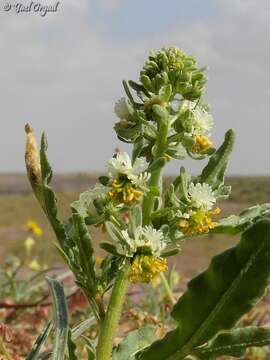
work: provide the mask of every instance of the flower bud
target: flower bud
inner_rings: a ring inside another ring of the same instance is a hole
[[[39,153],[36,139],[34,135],[32,126],[30,124],[26,124],[25,127],[25,131],[27,135],[26,145],[25,150],[25,160],[28,178],[35,193],[36,193],[38,187],[40,186],[41,182],[41,170]]]

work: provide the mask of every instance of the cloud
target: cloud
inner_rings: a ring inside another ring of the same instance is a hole
[[[103,8],[108,9],[106,10],[111,10],[116,8],[122,4],[123,2],[123,0],[100,0],[100,2]]]
[[[268,69],[270,51],[267,37],[270,27],[266,14],[269,10],[269,4],[264,0],[255,9],[255,2],[235,0],[219,1],[219,17],[211,19],[197,20],[185,25],[171,25],[166,32],[159,33],[157,24],[148,24],[157,27],[156,35],[145,36],[136,41],[124,42],[107,38],[100,28],[89,22],[89,2],[85,0],[79,1],[66,0],[60,7],[59,12],[43,18],[33,14],[23,15],[0,13],[2,29],[0,36],[1,66],[0,75],[1,86],[0,91],[1,104],[0,113],[3,129],[0,134],[1,170],[23,170],[23,124],[27,121],[31,121],[39,134],[45,128],[49,138],[49,150],[53,165],[57,171],[90,170],[101,170],[114,148],[120,144],[111,130],[115,119],[113,112],[114,102],[123,95],[121,79],[137,78],[137,74],[150,49],[170,45],[182,46],[187,52],[198,56],[200,64],[209,64],[209,81],[207,97],[212,106],[216,120],[215,141],[220,144],[225,130],[230,127],[237,128],[238,140],[230,169],[231,173],[269,173],[270,166],[265,147],[268,142],[269,124],[268,119],[269,83],[270,77]],[[106,1],[107,6],[117,6],[121,1]],[[177,172],[178,165],[172,164],[169,170]],[[201,164],[192,165],[193,171],[198,171]]]

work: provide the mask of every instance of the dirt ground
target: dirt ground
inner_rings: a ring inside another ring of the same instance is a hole
[[[2,174],[0,178],[0,261],[10,252],[20,255],[23,250],[23,242],[27,235],[25,224],[28,219],[34,219],[43,228],[44,232],[40,246],[41,252],[46,253],[47,261],[51,264],[57,264],[62,262],[53,244],[55,240],[46,220],[31,192],[25,175],[21,174]],[[204,236],[199,238],[187,241],[183,245],[182,253],[172,259],[183,276],[189,277],[199,272],[206,267],[211,257],[223,250],[235,244],[238,238],[234,237],[213,236]],[[270,179],[266,178],[232,178],[227,181],[233,185],[233,191],[231,200],[219,204],[222,210],[222,215],[232,214],[236,214],[247,207],[270,199]],[[57,193],[60,212],[60,216],[65,218],[70,214],[69,203],[78,198],[78,193],[94,185],[98,175],[82,174],[73,174],[71,175],[60,175],[56,176],[53,185]],[[99,255],[98,243],[106,238],[105,234],[96,229],[91,229],[95,245]]]

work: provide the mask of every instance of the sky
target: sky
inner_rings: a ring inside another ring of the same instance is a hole
[[[200,65],[207,65],[208,84],[205,98],[211,105],[215,123],[213,138],[216,147],[220,144],[227,129],[234,128],[238,136],[228,171],[232,175],[270,175],[269,137],[270,129],[269,109],[270,95],[270,40],[270,4],[269,0],[112,0],[65,0],[60,2],[56,12],[42,17],[38,12],[16,13],[13,6],[8,12],[4,10],[5,4],[13,5],[17,2],[0,0],[0,125],[0,172],[11,172],[24,171],[24,124],[30,121],[39,137],[44,129],[49,139],[49,159],[56,172],[91,171],[103,171],[108,160],[116,147],[129,152],[131,148],[118,141],[112,128],[116,118],[113,111],[115,102],[124,95],[121,83],[123,79],[137,80],[139,72],[151,49],[157,50],[163,47],[177,46],[197,58]],[[168,172],[176,174],[183,163],[191,173],[199,173],[205,162],[180,161],[169,164]],[[42,0],[39,4],[54,5],[54,0]],[[29,6],[30,0],[21,0],[21,4]]]

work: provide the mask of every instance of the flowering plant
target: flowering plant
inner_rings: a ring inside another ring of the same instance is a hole
[[[128,99],[121,98],[115,105],[115,112],[118,118],[114,128],[119,139],[133,145],[131,156],[124,152],[117,152],[107,164],[107,175],[99,178],[99,184],[80,195],[79,199],[71,204],[72,215],[66,222],[58,220],[56,198],[49,184],[52,178],[52,171],[46,155],[47,141],[43,133],[39,154],[31,125],[26,125],[27,141],[25,156],[28,176],[35,195],[49,220],[58,240],[58,249],[73,272],[77,283],[85,293],[99,328],[97,337],[89,348],[89,359],[105,360],[130,359],[144,360],[213,359],[223,355],[241,357],[249,346],[262,346],[270,344],[270,331],[264,328],[250,327],[235,328],[238,321],[263,294],[269,283],[270,269],[270,204],[259,205],[246,210],[238,216],[234,215],[224,218],[217,217],[221,210],[216,205],[219,200],[229,198],[231,188],[224,183],[224,175],[235,138],[233,130],[228,130],[222,145],[216,150],[210,138],[214,122],[210,109],[203,97],[206,80],[204,69],[198,67],[196,60],[177,48],[171,48],[151,53],[140,73],[139,82],[122,82]],[[171,315],[177,324],[163,339],[155,339],[155,333],[144,328],[128,336],[118,347],[114,347],[114,340],[129,283],[150,282],[168,269],[167,258],[180,252],[182,241],[209,233],[242,234],[240,244],[213,258],[208,269],[189,282],[187,290],[174,305]],[[55,298],[57,314],[55,345],[53,351],[53,359],[77,359],[74,344],[67,325],[62,287],[54,281],[49,280]],[[181,160],[187,157],[197,160],[209,158],[208,162],[199,177],[191,177],[183,166],[179,174],[167,188],[163,189],[163,170],[167,163],[173,159]],[[92,225],[101,227],[109,234],[111,241],[98,244],[107,254],[99,268],[96,263],[89,229]],[[48,326],[43,335],[39,338],[34,351],[38,348],[49,332]],[[104,294],[112,290],[107,308],[104,303]]]

